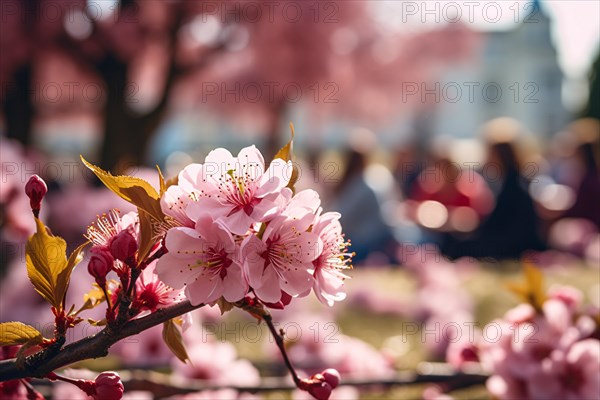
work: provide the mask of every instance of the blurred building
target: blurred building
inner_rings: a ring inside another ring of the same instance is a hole
[[[448,134],[459,137],[470,136],[486,121],[495,117],[508,116],[521,121],[530,131],[543,136],[548,136],[563,128],[569,119],[569,114],[563,104],[561,93],[564,75],[558,64],[557,54],[551,38],[551,20],[535,0],[523,8],[523,20],[513,29],[506,31],[493,31],[486,34],[480,60],[477,64],[473,63],[448,71],[439,82],[439,94],[432,128],[434,132]]]

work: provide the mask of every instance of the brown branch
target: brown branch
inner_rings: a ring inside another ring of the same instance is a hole
[[[4,360],[0,361],[0,382],[17,379],[32,377],[42,378],[53,371],[79,361],[106,356],[110,347],[118,341],[165,322],[171,319],[204,306],[204,304],[193,306],[187,300],[164,309],[159,310],[145,317],[127,322],[119,330],[112,330],[109,326],[98,333],[68,345],[54,354],[48,354],[43,350],[26,358],[24,368],[19,368],[15,359]]]

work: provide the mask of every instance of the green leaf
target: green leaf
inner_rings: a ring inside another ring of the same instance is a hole
[[[66,243],[62,238],[51,235],[45,226],[40,220],[36,218],[37,232],[30,237],[26,245],[26,267],[29,278],[37,292],[45,299],[57,309],[62,309],[63,302],[69,283],[71,273],[74,267],[81,259],[81,251],[87,243],[84,244],[74,251],[68,259],[66,257]]]
[[[180,360],[185,363],[189,358],[186,350],[184,345],[181,333],[177,327],[177,323],[173,318],[163,324],[163,330],[162,335],[164,341],[175,356]]]
[[[164,215],[160,206],[160,197],[158,192],[146,181],[140,178],[129,176],[115,176],[88,162],[81,156],[82,161],[105,185],[105,186],[125,200],[144,210],[158,221],[163,221]]]
[[[43,338],[42,334],[38,330],[31,326],[18,322],[8,322],[6,323],[0,323],[0,346],[16,345],[21,344],[29,343],[29,346],[42,342]]]
[[[290,122],[291,137],[288,143],[279,150],[274,157],[274,159],[280,158],[284,161],[292,161],[292,174],[288,183],[287,187],[294,190],[294,186],[298,179],[299,173],[297,165],[293,161],[293,141],[295,134],[293,123]]]

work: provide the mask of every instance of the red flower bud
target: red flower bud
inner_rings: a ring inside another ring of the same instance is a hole
[[[114,258],[121,261],[125,262],[129,262],[135,259],[135,254],[138,247],[137,242],[134,236],[128,231],[124,230],[117,234],[116,236],[112,237],[108,245],[111,253]]]
[[[47,186],[43,179],[38,176],[39,175],[33,174],[29,179],[25,186],[25,192],[30,200],[30,204],[31,208],[36,216],[38,215],[41,208],[41,202],[44,197],[48,191]]]
[[[118,374],[114,372],[103,372],[96,377],[95,382],[95,393],[91,394],[92,398],[95,400],[119,400],[123,397],[124,387]]]
[[[328,383],[324,381],[316,381],[309,386],[308,391],[310,394],[318,400],[328,400],[330,396],[332,391],[332,387]]]
[[[326,382],[330,385],[332,389],[336,388],[339,384],[340,380],[341,379],[340,374],[337,370],[332,368],[327,368],[329,369],[324,370],[321,374]]]
[[[97,283],[102,287],[104,287],[106,280],[106,276],[111,270],[113,266],[114,261],[112,256],[108,249],[96,246],[91,249],[92,255],[88,264],[88,270],[89,274],[95,278]]]

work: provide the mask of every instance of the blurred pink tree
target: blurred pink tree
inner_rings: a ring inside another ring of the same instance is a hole
[[[41,132],[39,128],[57,120],[97,131],[102,138],[100,165],[113,170],[119,163],[141,164],[152,136],[168,112],[183,106],[205,106],[226,116],[252,116],[268,134],[271,152],[276,148],[278,127],[290,104],[296,102],[298,87],[320,113],[380,119],[398,113],[403,82],[429,79],[437,67],[468,55],[475,46],[475,34],[456,24],[420,33],[400,33],[383,27],[374,10],[377,6],[371,2],[322,2],[178,1],[166,2],[123,0],[114,3],[79,0],[30,0],[25,2],[7,1],[2,4],[0,80],[2,89],[0,96],[6,133],[27,145],[31,145],[33,132]],[[260,96],[247,94],[257,88],[262,90]]]

